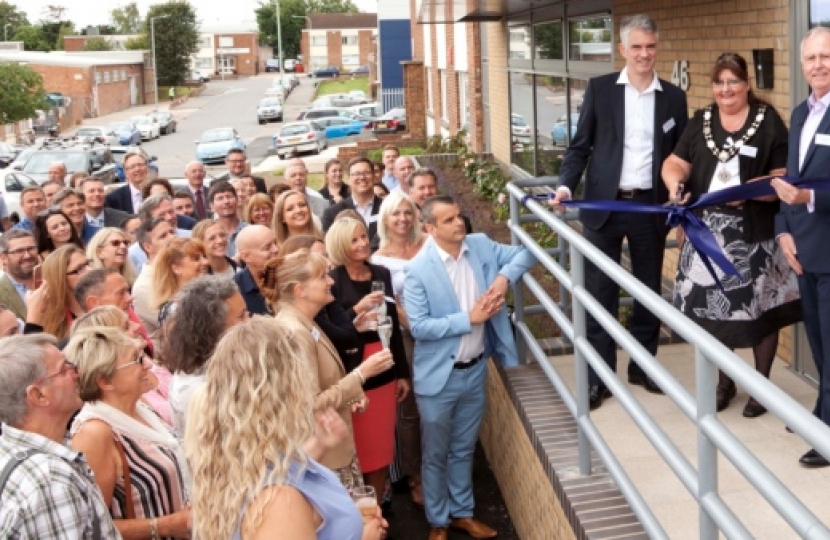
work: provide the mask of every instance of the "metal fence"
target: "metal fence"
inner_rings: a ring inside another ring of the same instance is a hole
[[[385,113],[394,108],[403,108],[405,104],[405,99],[404,88],[383,88],[381,91],[381,103],[384,114]]]
[[[507,187],[510,198],[510,227],[513,243],[526,246],[558,282],[569,292],[572,305],[568,306],[555,302],[528,272],[522,281],[541,304],[526,306],[519,287],[514,289],[515,319],[518,336],[519,358],[533,355],[577,421],[580,474],[591,475],[590,449],[595,450],[651,539],[669,537],[620,464],[589,415],[588,366],[592,367],[669,467],[697,501],[699,509],[700,539],[717,539],[720,531],[729,538],[752,538],[751,534],[721,498],[718,489],[718,458],[722,453],[801,538],[830,538],[830,531],[716,416],[716,396],[717,368],[721,369],[822,455],[830,456],[830,429],[768,380],[751,368],[732,352],[605,255],[562,220],[532,199],[527,202],[528,214],[521,214],[521,200],[527,188],[550,185],[551,178],[513,181]],[[586,259],[592,262],[695,348],[696,395],[692,395],[609,314],[584,288],[584,271]],[[586,313],[595,317],[616,341],[695,425],[697,433],[698,462],[696,468],[673,443],[586,340]],[[572,394],[563,378],[549,362],[524,320],[526,313],[548,313],[574,345],[576,395]],[[558,234],[559,246],[554,249],[543,249],[520,225],[532,221],[541,221]],[[555,259],[566,252],[569,264],[563,266]]]

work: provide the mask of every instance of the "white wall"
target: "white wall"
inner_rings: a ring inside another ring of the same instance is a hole
[[[436,35],[437,69],[445,69],[447,60],[447,52],[446,33],[444,25],[434,25],[434,30]]]
[[[419,25],[422,29],[423,34],[424,54],[424,65],[427,67],[431,67],[432,63],[431,59],[432,55],[431,50],[431,32],[438,26],[436,25],[425,24],[427,25]]]
[[[468,65],[466,23],[456,23],[454,26],[454,63],[456,71],[468,71]]]
[[[377,12],[379,20],[398,19],[410,19],[410,11],[409,0],[380,0],[378,3]]]

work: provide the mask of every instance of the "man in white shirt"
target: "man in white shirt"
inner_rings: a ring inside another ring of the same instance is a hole
[[[411,173],[415,171],[415,164],[412,158],[408,156],[401,156],[394,161],[394,175],[399,184],[393,190],[399,190],[405,194],[409,194],[409,187],[408,180]]]
[[[325,199],[315,190],[308,188],[307,184],[308,180],[308,170],[304,162],[299,158],[293,158],[288,161],[284,174],[283,182],[292,189],[305,194],[307,198],[309,206],[313,214],[322,219],[324,212],[328,209],[330,205],[329,201]]]
[[[143,201],[141,190],[142,185],[146,181],[148,173],[148,168],[146,160],[142,154],[128,152],[124,158],[123,165],[127,181],[125,185],[109,193],[106,197],[105,202],[106,206],[131,214],[138,214],[141,205]]]
[[[576,132],[564,156],[555,198],[550,201],[551,206],[561,210],[561,202],[570,199],[585,172],[586,181],[583,198],[587,200],[628,200],[642,203],[661,204],[668,200],[668,193],[660,175],[663,161],[670,155],[688,123],[687,97],[679,88],[657,77],[654,68],[658,47],[658,29],[653,19],[644,15],[635,15],[624,20],[621,26],[619,52],[626,60],[626,67],[620,72],[591,79],[585,93]],[[580,210],[584,237],[618,263],[624,238],[628,242],[633,275],[659,294],[666,232],[665,218],[636,213]],[[620,290],[616,283],[587,260],[584,280],[588,291],[614,316],[618,315]],[[660,321],[636,301],[629,322],[629,331],[652,355],[656,354],[659,340]],[[606,330],[588,314],[587,329],[589,342],[612,370],[616,371],[616,344]],[[643,386],[649,393],[663,392],[634,361],[630,361],[628,369],[629,383]],[[589,370],[590,408],[598,408],[610,393],[594,371]]]
[[[390,192],[398,186],[398,180],[394,174],[394,166],[395,162],[400,156],[399,149],[393,145],[386,145],[382,151],[382,162],[384,165],[384,174],[381,180]]]
[[[110,227],[119,227],[129,214],[115,209],[105,207],[105,190],[103,182],[100,179],[92,177],[88,177],[81,181],[79,188],[85,197],[85,205],[86,219],[87,223],[99,228]]]

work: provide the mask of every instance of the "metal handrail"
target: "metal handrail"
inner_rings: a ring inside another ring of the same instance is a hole
[[[524,245],[570,294],[572,305],[555,302],[532,275],[526,273],[521,281],[539,301],[539,306],[526,306],[520,287],[514,286],[514,315],[518,336],[517,345],[520,358],[534,357],[577,421],[580,474],[591,475],[590,448],[599,456],[650,537],[667,538],[666,532],[627,475],[590,417],[588,390],[588,364],[592,368],[698,503],[701,539],[717,538],[720,530],[730,538],[751,538],[751,534],[719,496],[717,484],[717,455],[722,453],[802,538],[830,538],[830,531],[716,416],[716,375],[719,368],[820,453],[830,456],[830,429],[771,382],[752,369],[735,354],[604,254],[546,207],[531,199],[524,204],[531,214],[520,214],[524,188],[550,185],[555,178],[542,179],[515,180],[506,186],[510,201],[510,228],[513,244]],[[629,332],[588,293],[584,286],[584,262],[590,261],[646,308],[695,348],[696,376],[696,395],[692,396]],[[589,312],[695,425],[697,430],[698,468],[694,468],[587,341],[586,316]],[[537,313],[540,308],[551,316],[574,346],[576,396],[572,394],[565,381],[551,364],[524,321],[526,309]],[[553,230],[568,247],[569,268],[556,261],[554,254],[562,260],[562,251],[553,254],[539,245],[522,227],[522,223],[533,220],[542,222]]]

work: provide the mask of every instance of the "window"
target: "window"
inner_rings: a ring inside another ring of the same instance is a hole
[[[234,38],[231,36],[220,36],[219,39],[219,47],[222,48],[232,48],[234,45]]]
[[[541,24],[534,26],[534,57],[537,59],[543,59],[564,60],[563,24],[561,20],[548,23]]]
[[[530,51],[531,47],[531,34],[529,26],[521,26],[519,27],[510,28],[509,33],[510,35],[508,53],[509,58],[520,59],[530,59],[531,57]]]
[[[212,48],[212,40],[211,36],[207,35],[209,36],[201,36],[200,38],[198,47],[201,48]]]
[[[441,116],[444,120],[448,120],[448,100],[447,81],[446,70],[439,70],[440,76],[441,98]]]
[[[117,70],[113,70],[112,75],[112,82],[118,82],[119,78],[119,71]]]
[[[194,59],[194,68],[201,69],[212,69],[213,65],[213,59],[209,57],[205,58],[200,58],[198,57]]]
[[[511,136],[512,162],[530,173],[534,173],[534,97],[533,76],[529,74],[512,72],[509,76],[511,115]]]
[[[358,43],[358,36],[342,36],[341,39],[341,44],[344,45],[357,45]]]
[[[325,46],[327,45],[327,41],[326,36],[315,36],[311,38],[311,45],[314,46]]]
[[[126,69],[122,69],[121,72],[121,79],[122,81],[126,81],[127,79],[127,71]]]
[[[95,73],[95,82],[96,84],[100,84],[101,82],[101,72],[100,72],[96,70]]]
[[[595,61],[610,62],[612,58],[613,34],[612,19],[607,16],[597,17],[569,21],[569,59],[579,61]]]
[[[359,56],[357,55],[346,55],[342,56],[342,64],[347,66],[352,65],[359,65]]]
[[[105,83],[109,83],[111,79],[110,80],[111,75],[109,71],[104,71],[103,74],[103,82]]]
[[[328,56],[311,56],[311,65],[313,69],[323,68],[328,66]]]

